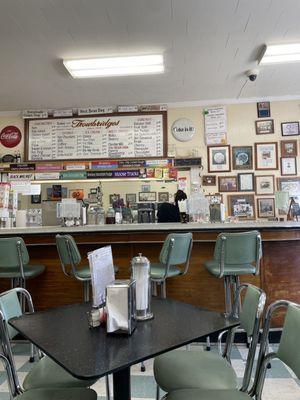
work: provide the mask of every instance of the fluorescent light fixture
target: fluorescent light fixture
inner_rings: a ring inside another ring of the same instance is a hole
[[[268,64],[281,63],[300,62],[300,43],[297,44],[291,44],[277,45],[265,46],[260,62],[260,64]]]
[[[123,57],[99,58],[91,59],[63,60],[63,64],[72,76],[74,78],[88,78],[97,77],[120,76],[154,74],[163,73],[164,71],[163,55],[159,54],[155,55],[127,56]]]

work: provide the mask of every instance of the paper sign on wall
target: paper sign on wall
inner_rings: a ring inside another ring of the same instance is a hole
[[[227,123],[226,106],[221,106],[219,107],[212,107],[204,109],[205,134],[206,145],[226,144],[227,140],[226,138],[227,128]]]
[[[89,253],[88,252],[88,257],[91,274],[91,278],[93,297],[93,306],[100,306],[105,300],[105,292],[106,286],[114,281],[115,279],[113,263],[112,252],[111,246],[106,246]]]

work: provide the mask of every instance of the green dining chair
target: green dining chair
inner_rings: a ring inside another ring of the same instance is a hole
[[[259,275],[260,261],[262,254],[261,236],[259,232],[255,230],[252,231],[233,233],[220,233],[217,238],[214,253],[214,258],[205,262],[204,263],[205,268],[214,276],[218,278],[224,278],[225,300],[225,310],[228,316],[232,311],[232,297],[240,283],[239,278],[240,275]],[[231,286],[233,286],[233,290],[232,292]]]
[[[77,245],[74,239],[71,235],[64,235],[56,234],[56,244],[61,264],[62,269],[64,274],[69,277],[73,277],[79,281],[83,282],[84,288],[84,301],[89,301],[90,287],[91,279],[91,275],[89,265],[86,265],[82,267],[78,267],[82,259]],[[114,266],[115,273],[119,272],[118,271],[118,267]]]
[[[168,235],[163,244],[159,257],[159,263],[150,263],[150,274],[151,280],[154,286],[154,294],[157,294],[157,286],[160,285],[160,294],[162,298],[166,298],[166,279],[168,278],[186,274],[188,270],[193,240],[192,233],[173,233]]]
[[[253,384],[248,393],[237,390],[218,390],[184,389],[173,391],[166,396],[166,400],[258,400],[262,400],[262,393],[267,369],[269,364],[273,359],[277,358],[292,370],[299,380],[300,378],[300,305],[287,301],[277,301],[269,306],[266,314],[260,350],[258,359],[256,372]],[[276,352],[267,352],[268,342],[268,337],[272,315],[280,308],[287,308],[283,329],[278,349]],[[284,395],[281,395],[282,400],[284,400]],[[210,378],[215,381],[214,377]]]
[[[237,388],[238,384],[236,375],[230,363],[230,357],[232,345],[236,328],[228,332],[224,351],[220,354],[203,351],[193,351],[175,350],[164,354],[155,358],[154,363],[154,376],[158,385],[157,394],[157,399],[159,399],[159,387],[167,392],[187,388],[200,388],[204,390],[213,389],[233,389]],[[234,306],[234,316],[239,317],[240,325],[251,339],[250,346],[247,358],[245,372],[240,390],[244,392],[248,389],[250,383],[254,360],[255,352],[259,336],[260,321],[266,299],[265,293],[260,289],[250,284],[243,284],[236,291]],[[240,295],[245,289],[245,297],[239,314],[238,316]]]
[[[34,313],[34,309],[31,297],[28,291],[22,288],[15,288],[1,294],[0,295],[0,337],[3,354],[8,360],[12,368],[13,379],[20,391],[25,390],[25,391],[33,389],[49,388],[88,387],[94,384],[97,380],[81,380],[74,377],[47,356],[44,356],[35,363],[30,371],[26,376],[23,383],[23,388],[21,388],[16,371],[14,367],[14,359],[10,343],[10,339],[12,339],[17,335],[17,331],[8,324],[6,323],[10,318],[22,315],[22,311],[19,300],[20,293],[26,300],[26,305],[30,313]],[[31,352],[32,357],[35,352],[32,347]]]
[[[24,240],[20,237],[11,237],[9,238],[0,238],[0,278],[6,278],[11,279],[11,287],[20,287],[25,288],[27,279],[35,278],[44,272],[45,266],[41,264],[29,264],[29,256]]]

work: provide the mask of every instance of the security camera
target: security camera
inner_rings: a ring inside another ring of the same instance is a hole
[[[249,80],[253,82],[254,81],[255,81],[259,73],[259,70],[257,69],[250,69],[252,70],[248,70],[246,73],[246,75],[249,79]]]

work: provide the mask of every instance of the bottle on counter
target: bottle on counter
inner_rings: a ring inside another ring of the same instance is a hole
[[[97,225],[104,225],[105,223],[105,212],[103,208],[104,207],[98,206],[96,209],[96,221]]]
[[[122,224],[123,217],[122,214],[122,208],[118,209],[116,209],[115,212],[115,223],[118,224]]]
[[[115,216],[115,211],[113,207],[109,207],[106,215],[106,224],[114,224],[116,223]]]

